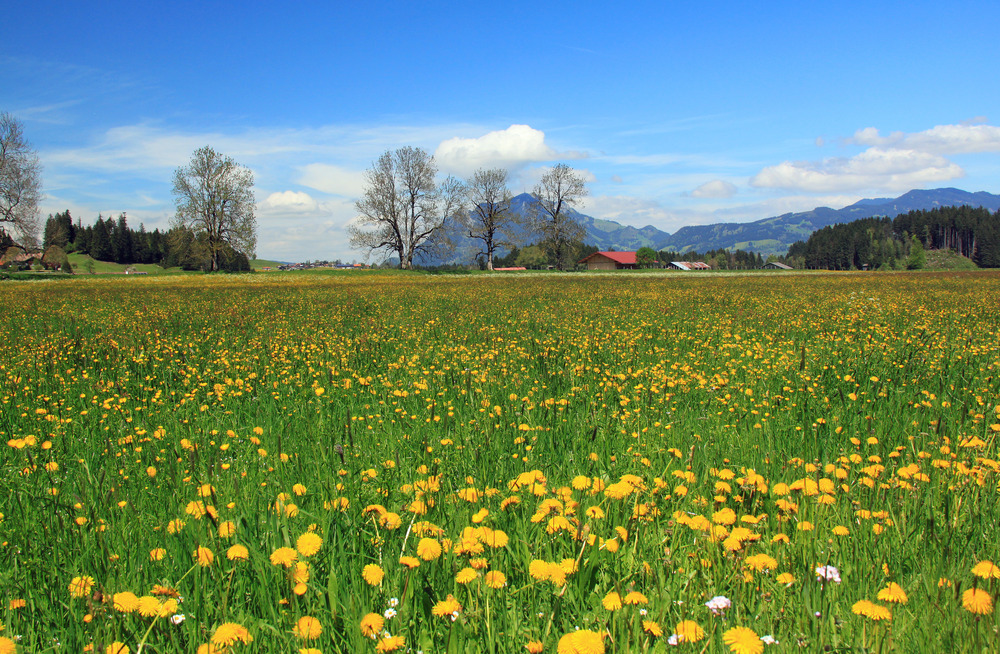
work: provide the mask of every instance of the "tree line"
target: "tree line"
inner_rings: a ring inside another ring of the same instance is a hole
[[[178,225],[165,232],[159,230],[147,231],[142,223],[135,229],[129,226],[126,214],[122,213],[117,218],[98,216],[93,225],[83,225],[79,218],[75,223],[68,210],[48,217],[43,229],[43,251],[50,253],[51,248],[56,247],[67,253],[87,255],[96,260],[128,265],[143,264],[157,264],[165,268],[179,267],[185,270],[212,270],[212,252],[207,235],[183,225]],[[218,263],[215,269],[234,272],[251,270],[246,256],[223,244],[215,253]]]
[[[824,227],[816,231],[805,241],[799,241],[791,245],[785,257],[785,262],[799,268],[837,270],[866,269],[918,269],[924,266],[927,250],[951,250],[969,259],[982,268],[1000,268],[1000,211],[993,213],[982,207],[957,206],[912,211],[894,217],[873,217]]]

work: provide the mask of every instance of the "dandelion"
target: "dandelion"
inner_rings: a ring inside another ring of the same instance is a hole
[[[993,610],[992,599],[988,592],[982,589],[976,588],[970,588],[963,593],[962,598],[962,604],[964,609],[974,614],[981,615],[991,614]]]
[[[125,613],[132,613],[139,609],[139,599],[134,593],[128,592],[114,593],[113,600],[114,608],[120,612]]]
[[[270,562],[276,566],[281,565],[285,567],[291,567],[298,557],[298,553],[296,550],[289,547],[280,547],[270,554]]]
[[[603,598],[602,603],[605,609],[611,611],[615,611],[621,609],[623,605],[621,595],[615,591],[611,591]]]
[[[167,551],[163,548],[155,548],[149,551],[149,557],[151,561],[159,561],[163,559]]]
[[[16,650],[16,646],[14,642],[10,639],[5,637],[0,637],[0,654],[15,654]]]
[[[399,560],[400,564],[405,566],[410,569],[416,568],[420,566],[420,561],[418,558],[410,556],[401,556]]]
[[[654,637],[661,637],[663,633],[662,629],[658,623],[654,621],[644,620],[642,622],[643,630],[647,633]]]
[[[764,645],[756,633],[752,630],[745,627],[737,626],[726,631],[723,635],[723,640],[734,654],[760,654],[763,650]]]
[[[248,644],[254,640],[245,627],[237,623],[222,623],[216,630],[212,637],[212,644],[223,647],[228,647],[237,643]]]
[[[375,650],[377,652],[389,652],[397,650],[405,646],[405,637],[401,636],[393,636],[389,635],[377,642]]]
[[[453,615],[461,611],[462,608],[460,604],[453,596],[449,594],[446,599],[438,602],[432,607],[432,614],[437,617],[444,617]]]
[[[679,623],[675,626],[674,633],[678,642],[686,642],[695,643],[701,640],[705,637],[705,631],[695,622],[691,620],[686,620]]]
[[[375,638],[377,634],[381,632],[384,626],[384,617],[376,613],[369,613],[360,620],[360,630],[363,635],[367,637]]]
[[[489,588],[498,589],[506,585],[506,577],[501,571],[488,571],[485,576],[485,583]]]
[[[385,574],[383,569],[378,564],[367,564],[362,571],[362,577],[370,586],[377,586],[381,584]]]
[[[210,567],[214,559],[214,554],[209,548],[203,547],[198,547],[193,553],[193,557],[200,567]]]
[[[321,537],[317,534],[312,532],[305,532],[296,540],[296,550],[304,557],[310,557],[317,553],[321,547],[323,542]]]
[[[429,538],[422,538],[417,545],[416,552],[419,557],[425,561],[431,561],[436,559],[442,554],[442,547],[440,542],[435,539]]]
[[[298,620],[293,630],[296,636],[305,640],[313,640],[319,637],[322,632],[322,626],[320,622],[317,618],[309,616],[304,616]]]
[[[908,600],[906,593],[900,585],[894,582],[890,582],[886,587],[878,592],[877,597],[879,600],[892,603],[906,604]]]
[[[87,596],[94,585],[94,579],[89,576],[77,576],[72,579],[68,587],[69,592],[72,597],[79,598]]]
[[[147,595],[139,598],[138,612],[144,617],[150,618],[159,616],[161,605],[160,601],[155,597]]]
[[[129,654],[130,650],[125,644],[119,641],[115,641],[105,648],[106,654]]]
[[[227,521],[220,524],[218,528],[218,534],[220,538],[227,539],[231,537],[235,534],[236,528],[235,524],[231,521]]]
[[[557,650],[558,654],[604,654],[605,650],[602,634],[586,629],[582,629],[567,634],[561,637],[558,643]]]
[[[793,574],[785,572],[780,574],[775,578],[778,583],[786,584],[784,585],[789,586],[795,582],[795,578]]]
[[[232,561],[243,560],[249,560],[249,553],[248,548],[239,544],[237,544],[230,547],[227,551],[227,558]]]
[[[544,646],[542,642],[537,640],[533,640],[528,642],[525,646],[525,649],[531,654],[541,654],[544,650]]]
[[[622,601],[625,605],[644,605],[648,604],[648,598],[643,594],[637,591],[633,591],[626,594]]]
[[[456,583],[464,585],[469,583],[478,577],[477,571],[473,568],[469,567],[465,567],[457,573],[455,579]]]
[[[987,559],[976,564],[971,571],[973,575],[985,579],[1000,579],[1000,567],[999,567]]]

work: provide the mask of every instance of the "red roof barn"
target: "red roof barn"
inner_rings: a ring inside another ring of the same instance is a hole
[[[579,261],[579,263],[587,265],[588,270],[604,270],[627,269],[634,269],[638,267],[637,262],[636,252],[596,252]]]

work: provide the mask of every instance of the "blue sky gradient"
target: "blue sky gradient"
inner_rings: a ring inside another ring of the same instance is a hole
[[[995,26],[1000,23],[1000,3],[734,3],[632,3],[619,9],[604,3],[300,3],[248,5],[215,2],[139,3],[34,2],[7,8],[8,28],[0,47],[0,109],[19,117],[44,166],[45,214],[67,209],[84,220],[126,211],[131,223],[166,229],[174,210],[169,179],[199,146],[210,145],[254,170],[259,208],[259,256],[284,260],[362,258],[348,246],[345,230],[363,185],[363,172],[385,150],[412,144],[435,154],[441,172],[469,176],[478,166],[510,168],[514,193],[530,189],[547,166],[563,161],[587,175],[590,195],[579,209],[594,216],[674,232],[683,225],[752,220],[822,205],[840,207],[864,197],[892,197],[910,189],[949,186],[1000,193],[1000,91]]]

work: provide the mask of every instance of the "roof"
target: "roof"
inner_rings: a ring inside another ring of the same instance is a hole
[[[786,270],[792,270],[792,267],[777,261],[773,261],[765,264],[764,267],[771,267]]]
[[[703,262],[698,261],[694,262],[678,261],[674,261],[670,264],[682,270],[710,270],[711,266]]]
[[[636,252],[622,252],[600,251],[592,254],[579,261],[579,263],[584,263],[597,255],[601,255],[618,263],[626,265],[633,265],[637,264]]]

